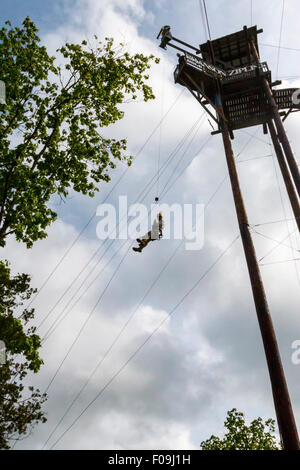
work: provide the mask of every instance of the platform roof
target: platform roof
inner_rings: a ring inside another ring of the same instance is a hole
[[[211,41],[214,53],[215,63],[226,69],[236,68],[240,66],[244,66],[252,64],[254,61],[250,53],[250,40],[253,39],[259,54],[257,36],[262,30],[257,30],[257,25],[249,28],[245,27],[241,30],[232,34],[215,39]],[[211,53],[209,44],[207,42],[200,45],[202,56],[205,61],[211,62]]]

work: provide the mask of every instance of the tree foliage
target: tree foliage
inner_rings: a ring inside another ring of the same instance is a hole
[[[102,44],[95,35],[96,46],[91,48],[85,40],[80,44],[67,43],[56,51],[63,65],[58,65],[55,57],[49,56],[45,47],[41,45],[35,24],[27,17],[23,23],[23,28],[12,28],[10,21],[0,31],[0,59],[1,79],[6,83],[6,103],[0,105],[0,245],[4,246],[7,235],[13,233],[18,241],[24,241],[30,248],[34,241],[46,237],[46,227],[56,218],[56,214],[47,204],[53,193],[65,198],[71,189],[92,196],[98,191],[100,181],[110,181],[109,170],[116,167],[116,160],[124,160],[130,165],[132,156],[126,155],[126,140],[105,137],[103,129],[123,118],[122,103],[140,96],[146,101],[154,98],[151,87],[146,84],[147,72],[154,57],[141,54],[130,55],[122,45],[114,47],[113,39],[107,37]]]
[[[21,274],[11,277],[10,268],[7,261],[0,261],[0,329],[1,335],[0,339],[5,342],[6,350],[12,354],[22,354],[27,361],[29,369],[35,372],[39,370],[43,362],[38,353],[41,343],[40,337],[35,333],[36,329],[34,326],[29,327],[25,326],[33,319],[34,313],[34,309],[29,309],[25,308],[22,312],[22,306],[31,296],[37,290],[30,288],[30,277],[26,274]]]
[[[46,422],[45,414],[42,409],[43,402],[46,400],[46,394],[41,394],[40,390],[31,386],[27,387],[22,384],[28,372],[30,366],[28,362],[18,363],[8,354],[9,357],[5,364],[0,365],[0,449],[9,449],[14,442],[20,440],[28,436],[36,424],[42,422]]]
[[[0,449],[8,449],[13,439],[19,440],[22,435],[28,435],[36,422],[45,422],[46,419],[42,410],[42,405],[47,396],[33,387],[25,387],[22,383],[30,370],[37,373],[43,362],[38,353],[41,343],[39,336],[35,333],[36,327],[28,327],[28,323],[33,319],[34,309],[23,309],[24,302],[28,301],[35,290],[30,287],[30,277],[25,274],[19,274],[11,277],[10,267],[7,261],[0,261],[0,339],[5,343],[7,359],[5,363],[0,365]],[[17,354],[20,359],[16,360]]]
[[[207,440],[202,442],[200,446],[202,450],[281,450],[281,444],[278,444],[275,434],[275,422],[273,419],[269,419],[264,422],[260,417],[252,421],[249,426],[246,425],[243,412],[238,412],[235,408],[227,412],[227,418],[225,421],[224,425],[227,430],[223,439],[213,435]]]
[[[0,246],[5,246],[7,235],[12,234],[30,248],[35,241],[46,237],[46,228],[56,219],[56,213],[49,207],[49,201],[54,193],[64,198],[73,190],[91,197],[99,190],[99,183],[110,181],[110,171],[115,168],[118,160],[131,164],[132,157],[126,154],[127,139],[110,138],[104,130],[124,117],[123,103],[140,98],[146,101],[154,98],[151,87],[146,83],[151,61],[159,62],[154,57],[141,54],[130,55],[121,44],[115,48],[113,39],[107,38],[101,43],[95,35],[93,48],[86,40],[79,44],[66,43],[57,50],[57,57],[51,57],[41,44],[35,24],[27,16],[21,28],[13,27],[8,20],[0,30],[0,61],[1,79],[6,85],[6,99],[0,105]],[[37,372],[43,362],[38,353],[41,343],[35,328],[27,326],[33,320],[34,310],[23,308],[24,303],[36,291],[30,287],[30,276],[22,274],[12,277],[8,261],[0,261],[0,339],[5,342],[8,360],[0,366],[0,448],[10,448],[9,442],[27,434],[37,422],[46,421],[41,407],[46,397],[32,387],[26,391],[23,383],[29,370]]]

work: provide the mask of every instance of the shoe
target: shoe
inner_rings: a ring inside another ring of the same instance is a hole
[[[140,240],[139,238],[135,240],[139,243],[141,243],[141,239]]]
[[[133,247],[133,249],[132,247],[133,251],[138,252],[142,252],[142,249],[141,248]]]

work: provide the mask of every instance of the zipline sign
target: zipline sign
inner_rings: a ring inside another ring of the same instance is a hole
[[[237,78],[240,74],[241,75],[247,74],[253,72],[258,69],[264,71],[268,71],[266,63],[262,63],[249,65],[242,67],[237,68],[227,71],[222,70],[222,69],[211,64],[208,64],[198,57],[191,53],[185,52],[185,56],[186,64],[196,69],[210,77],[217,79],[217,78],[229,80],[233,78]]]
[[[265,62],[257,64],[253,64],[237,68],[227,71],[226,74],[225,81],[236,80],[240,75],[240,78],[247,78],[253,77],[253,76],[258,69],[262,72],[268,72],[268,68],[266,63]]]
[[[200,71],[213,78],[221,78],[226,77],[226,72],[219,68],[213,65],[209,64],[208,64],[198,57],[194,55],[187,52],[185,52],[185,57],[187,65],[191,66]]]

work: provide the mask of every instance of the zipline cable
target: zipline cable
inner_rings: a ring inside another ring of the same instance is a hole
[[[163,272],[169,264],[177,252],[183,241],[181,241],[165,265],[162,269],[154,282],[150,287],[135,310],[129,318],[113,342],[102,358],[100,360],[92,372],[90,376],[75,397],[63,416],[58,423],[55,428],[51,433],[44,445],[45,446],[67,414],[79,397],[89,382],[101,365],[109,353],[117,342],[122,333],[126,328],[132,318],[135,314],[137,310],[156,283],[160,277]],[[219,184],[205,205],[205,211],[209,205],[223,185],[228,176],[226,175]],[[174,184],[177,178],[172,184],[166,191],[164,197]],[[201,148],[201,150],[211,137],[210,135],[209,137]],[[195,154],[198,155],[200,150]]]
[[[190,141],[183,154],[178,160],[177,164],[175,165],[169,178],[166,182],[162,189],[162,194],[169,182],[172,178],[177,169],[181,162],[183,157],[185,156],[192,144],[196,136],[197,132],[197,129],[194,135]],[[198,123],[202,125],[204,118],[205,120],[205,115],[203,115],[202,118],[202,122]],[[207,142],[209,139],[206,141]]]
[[[246,144],[247,146],[249,142]],[[249,139],[250,142],[251,139]],[[252,139],[252,136],[251,137]],[[241,152],[240,151],[240,153],[241,153]]]
[[[173,310],[169,314],[151,334],[146,339],[142,344],[130,357],[104,386],[99,392],[96,396],[84,409],[80,414],[64,432],[55,442],[51,448],[52,449],[62,438],[75,424],[90,406],[101,396],[104,391],[112,382],[122,371],[141,349],[155,333],[165,321],[174,311],[178,307],[178,303]],[[185,297],[179,302],[182,303],[182,302]],[[238,235],[234,241],[240,236]],[[189,291],[188,293],[185,295],[189,295]],[[95,368],[93,374],[93,376],[95,372]],[[195,287],[194,285],[192,289]]]
[[[289,234],[285,236],[282,240],[277,242],[277,245],[276,245],[270,250],[262,257],[259,259],[259,263],[260,262],[268,256],[280,245],[288,238],[289,238]],[[295,229],[292,233],[293,233],[298,229]],[[255,230],[254,231],[255,233]]]
[[[46,388],[44,393],[46,393],[49,389],[57,375],[59,371],[75,345],[84,329],[91,317],[99,303],[106,291],[118,270],[123,261],[127,255],[131,246],[134,242],[133,240],[121,261],[117,267],[105,288],[102,292],[96,303],[94,307],[81,327],[79,331],[68,350],[55,372]]]
[[[261,157],[255,157],[243,160],[239,160],[238,163],[242,163],[246,162],[253,161],[261,159],[268,158],[272,157],[272,154],[268,154],[270,155],[259,156]]]
[[[76,418],[68,427],[59,437],[51,447],[51,450],[65,435],[76,423],[80,418],[89,408],[103,393],[109,386],[118,376],[134,358],[149,341],[162,326],[178,308],[184,301],[196,288],[200,283],[210,272],[225,255],[240,237],[240,235],[238,234],[209,267],[193,285],[183,296],[166,316],[152,332],[146,338],[142,343],[130,356],[126,361],[110,379],[106,383]]]
[[[121,332],[119,333],[107,352],[105,353],[105,357],[103,357],[97,365],[95,370],[93,370],[92,375],[93,376],[100,366],[106,357],[114,346],[131,319],[135,313],[135,311],[133,314],[123,327]],[[73,405],[86,386],[90,379],[88,379],[76,396],[56,427],[48,438],[47,443],[57,428]],[[229,175],[226,175],[221,182],[217,187],[213,194],[206,204],[204,209],[208,208],[207,207],[220,189],[225,181]],[[171,260],[177,251],[177,250],[181,244],[181,242],[167,263],[167,266]],[[240,151],[239,155],[244,151],[246,147],[250,142],[251,139],[249,139],[246,146]],[[177,178],[167,190],[165,194],[169,191],[177,179]],[[205,144],[206,144],[211,137],[210,135]],[[158,277],[162,274],[162,272],[165,268],[161,272]],[[151,286],[150,291],[151,289],[155,283]],[[200,154],[198,150],[197,155]],[[148,296],[148,290],[146,294]],[[255,135],[251,136],[252,137]]]
[[[125,259],[133,243],[134,242],[132,242],[127,249],[121,259],[114,271],[97,301],[88,316],[85,320],[67,352],[49,383],[44,392],[46,394],[58,373],[68,356],[71,351],[75,345],[81,334],[83,330],[87,324],[95,310],[101,300],[108,288],[115,276],[121,265]]]
[[[290,234],[287,235],[284,240],[280,241],[277,240],[271,237],[266,235],[259,232],[254,229],[252,229],[252,233],[255,233],[267,239],[276,243],[277,245],[274,247],[273,247],[272,251],[279,246],[283,246],[288,248],[299,253],[300,253],[300,249],[298,249],[290,245],[285,244],[284,242],[286,238],[289,238]],[[259,262],[267,256],[268,255],[266,255],[259,259]]]
[[[209,31],[209,35],[210,35],[210,31],[209,26],[207,12],[206,7],[205,0],[203,0],[203,4],[205,12],[206,19],[207,23],[208,31]],[[252,139],[252,135],[249,140],[250,141]],[[159,124],[161,125],[162,121],[162,119]],[[249,142],[248,143],[246,143],[245,147],[247,146]],[[239,156],[241,152],[237,155],[237,157]],[[200,5],[200,11],[201,9],[201,3]],[[125,171],[126,171],[129,169],[127,168]]]
[[[255,138],[256,131],[255,134],[251,135],[251,137],[243,147],[238,154],[236,158],[238,158],[245,150],[252,140],[254,138]],[[175,183],[185,171],[191,163],[190,161],[183,169],[180,174],[176,177],[172,184],[173,186]],[[225,182],[228,177],[228,174],[226,174],[222,180],[220,184],[221,186]],[[208,141],[212,138],[212,135],[210,134],[204,145],[206,145]],[[199,150],[198,153],[203,149],[203,145]],[[197,154],[192,158],[194,158],[199,154]],[[169,192],[169,189],[168,190]]]
[[[261,43],[258,45],[262,46],[276,48],[287,50],[295,51],[300,52],[300,49],[294,48],[286,47],[275,45]]]
[[[281,202],[283,215],[287,221],[287,213],[284,204],[282,193],[280,186],[278,174],[276,167],[275,160],[275,156],[273,150],[271,146],[271,151],[273,156],[272,159],[275,173]],[[295,260],[294,266],[296,274],[297,281],[300,287],[300,279],[298,270],[298,266]],[[286,223],[287,232],[289,236],[290,247],[291,246],[292,246],[292,239],[289,225],[288,220]],[[271,145],[270,136],[271,135],[268,135],[269,141]],[[293,256],[292,248],[291,249],[291,256]],[[290,215],[291,213],[291,207],[290,209]]]
[[[66,308],[70,303],[74,297],[77,293],[78,289],[63,310],[52,325],[47,331],[44,336],[43,342],[44,341],[45,342],[52,335],[59,325],[74,308],[77,304],[90,288],[96,281],[102,272],[110,262],[112,258],[116,255],[123,245],[114,253],[112,257],[95,277],[82,294],[76,300],[70,308],[65,312]],[[112,244],[115,240],[112,240],[109,246],[106,251],[107,251]],[[82,283],[79,289],[79,291],[83,284],[84,283]],[[83,282],[85,282],[86,278],[85,279]],[[167,190],[165,194],[168,192]]]
[[[34,301],[56,271],[71,250],[80,238],[89,225],[95,217],[95,212],[94,211],[87,222],[76,237],[70,246],[65,252],[56,265],[47,277],[36,294],[31,300],[28,304],[26,308],[28,309]],[[135,157],[135,161],[144,149],[152,137],[159,128],[164,120],[173,108],[177,102],[181,97],[185,90],[184,88],[177,96],[157,125],[155,127],[146,140],[137,153]],[[105,202],[120,182],[126,174],[129,168],[127,167],[118,179],[101,203],[101,204],[105,203]]]
[[[108,266],[109,266],[113,258],[120,252],[127,242],[127,240],[122,244],[118,248],[104,265],[93,280],[88,286],[85,290],[76,300],[71,306],[70,305],[74,298],[90,275],[92,271],[88,273],[88,275],[83,281],[79,287],[72,296],[67,303],[60,314],[44,334],[42,338],[43,345],[52,335],[56,330],[61,323],[67,316],[75,307],[82,298],[92,286],[106,268]],[[99,263],[114,241],[112,241],[103,254],[98,262]],[[68,306],[71,307],[67,310]]]
[[[159,279],[170,263],[177,253],[177,252],[182,245],[182,242],[180,242],[163,268],[147,290],[142,298],[139,302],[137,306],[128,318],[120,330],[111,344],[102,357],[97,363],[90,375],[72,401],[59,421],[48,437],[46,441],[43,446],[43,448],[45,447],[51,438],[66,416],[80,396],[91,380],[95,374],[99,369],[106,358],[114,347],[132,319],[141,306],[145,299]]]
[[[256,224],[252,224],[253,227],[255,227],[274,224],[280,223],[284,223],[288,221],[295,221],[296,219],[294,216],[293,218],[283,219],[281,219],[273,221],[264,222]]]
[[[265,141],[265,140],[261,138],[256,135],[259,129],[258,129],[253,133],[255,134],[252,134],[248,132],[243,129],[241,129],[241,133],[242,131],[243,133],[248,135],[249,136],[250,136],[256,140],[261,142],[270,147],[272,147],[272,143],[271,145],[270,143]]]
[[[48,437],[43,447],[44,448],[69,411],[72,407],[97,371],[101,366],[105,359],[113,348],[124,331],[128,325],[135,315],[138,310],[161,276],[177,253],[180,247],[181,247],[185,240],[181,240],[159,273],[146,292],[140,301],[135,309],[129,317],[107,350],[99,361],[86,381],[69,406],[57,425]],[[223,179],[216,189],[210,197],[205,205],[204,209],[206,210],[222,186],[226,178]],[[165,194],[169,191],[168,189]]]
[[[300,258],[294,258],[292,259],[291,259],[279,261],[272,262],[260,264],[260,266],[265,266],[269,265],[280,264],[288,262],[291,262],[300,261]]]
[[[161,174],[163,174],[167,167],[173,159],[183,146],[185,142],[193,131],[201,119],[202,117],[198,118],[190,129],[179,143],[163,165]],[[71,283],[55,304],[50,310],[39,326],[40,327],[53,311],[60,301],[85,269],[90,262],[98,253],[102,247],[102,245],[100,245],[93,254],[88,262]],[[135,202],[140,202],[144,200],[151,190],[155,183],[155,174],[150,181],[142,191],[136,199]],[[112,240],[98,261],[84,279],[79,288],[79,291],[83,285],[94,270],[101,261],[108,250],[111,247],[115,240]],[[65,310],[78,292],[78,288],[75,293],[68,302],[64,308],[63,311]],[[116,229],[118,228],[120,223],[125,219],[125,215],[117,224]],[[109,239],[107,238],[104,243]],[[145,192],[145,195],[142,194]],[[48,328],[51,329],[52,327]]]
[[[164,186],[162,192],[162,196],[165,196],[167,192],[168,192],[172,185],[173,187],[175,183],[178,179],[185,171],[190,165],[193,162],[189,161],[185,166],[178,174],[174,181],[171,184],[170,182],[172,175],[173,177],[173,173],[169,179]],[[211,134],[201,146],[197,153],[198,154],[195,154],[192,160],[194,160],[194,158],[198,156],[198,155],[211,139],[212,138]],[[170,186],[169,188],[166,189],[167,188],[165,187],[170,183]],[[163,191],[165,191],[165,188],[166,192]]]

